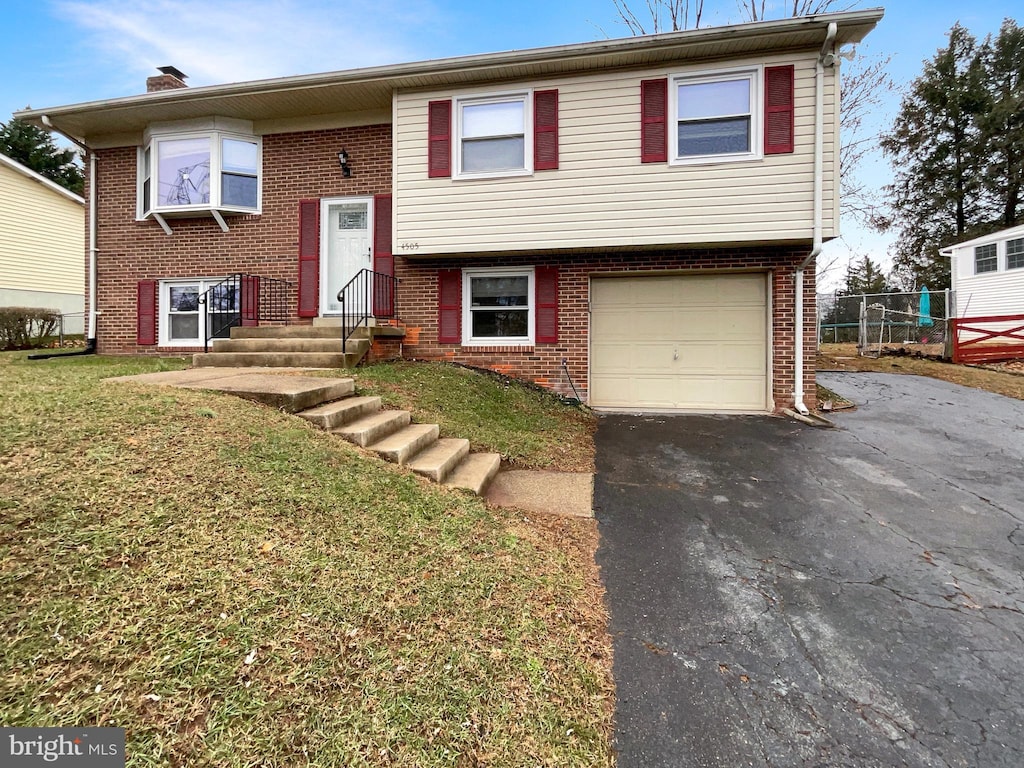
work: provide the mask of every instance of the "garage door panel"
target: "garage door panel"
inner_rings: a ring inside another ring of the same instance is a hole
[[[766,409],[767,377],[767,282],[764,274],[608,278],[591,280],[591,404],[597,407],[727,411],[758,411]]]

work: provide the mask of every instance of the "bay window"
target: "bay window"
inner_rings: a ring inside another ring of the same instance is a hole
[[[213,211],[248,213],[258,212],[260,208],[261,144],[259,138],[231,135],[216,131],[202,133],[154,135],[140,153],[139,188],[140,211],[143,216],[153,213],[168,214]]]

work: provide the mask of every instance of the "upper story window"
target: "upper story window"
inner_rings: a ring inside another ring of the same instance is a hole
[[[993,243],[988,244],[975,247],[974,251],[975,259],[975,273],[978,274],[997,271],[998,266],[997,261],[997,246]]]
[[[532,132],[527,129],[531,118],[528,93],[456,100],[456,123],[457,177],[474,178],[492,176],[524,175],[532,172]]]
[[[757,70],[674,78],[672,99],[675,124],[674,140],[670,139],[674,162],[686,162],[716,160],[739,160],[759,157],[761,153]]]
[[[261,203],[261,144],[258,138],[226,134],[217,130],[202,133],[155,135],[143,149],[140,165],[140,207],[143,214],[184,212],[210,210],[250,213],[259,211]]]
[[[1013,269],[1024,268],[1024,238],[1009,240],[1006,244],[1006,269]]]

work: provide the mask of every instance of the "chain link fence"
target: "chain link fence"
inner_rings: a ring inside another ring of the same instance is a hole
[[[947,321],[954,313],[955,307],[952,292],[947,290],[934,292],[927,291],[848,295],[835,294],[818,294],[818,343],[856,343],[861,354],[877,354],[883,345],[921,344],[925,345],[944,344],[947,331]]]

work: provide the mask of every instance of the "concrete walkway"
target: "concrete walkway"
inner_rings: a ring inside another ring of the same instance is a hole
[[[289,413],[297,413],[325,402],[349,396],[355,391],[353,379],[345,377],[315,377],[301,375],[311,369],[258,367],[242,368],[205,367],[111,378],[111,381],[217,391],[259,402]],[[593,517],[593,475],[589,473],[568,473],[545,471],[510,470],[497,473],[487,489],[484,497],[490,504],[536,512],[587,518]]]

